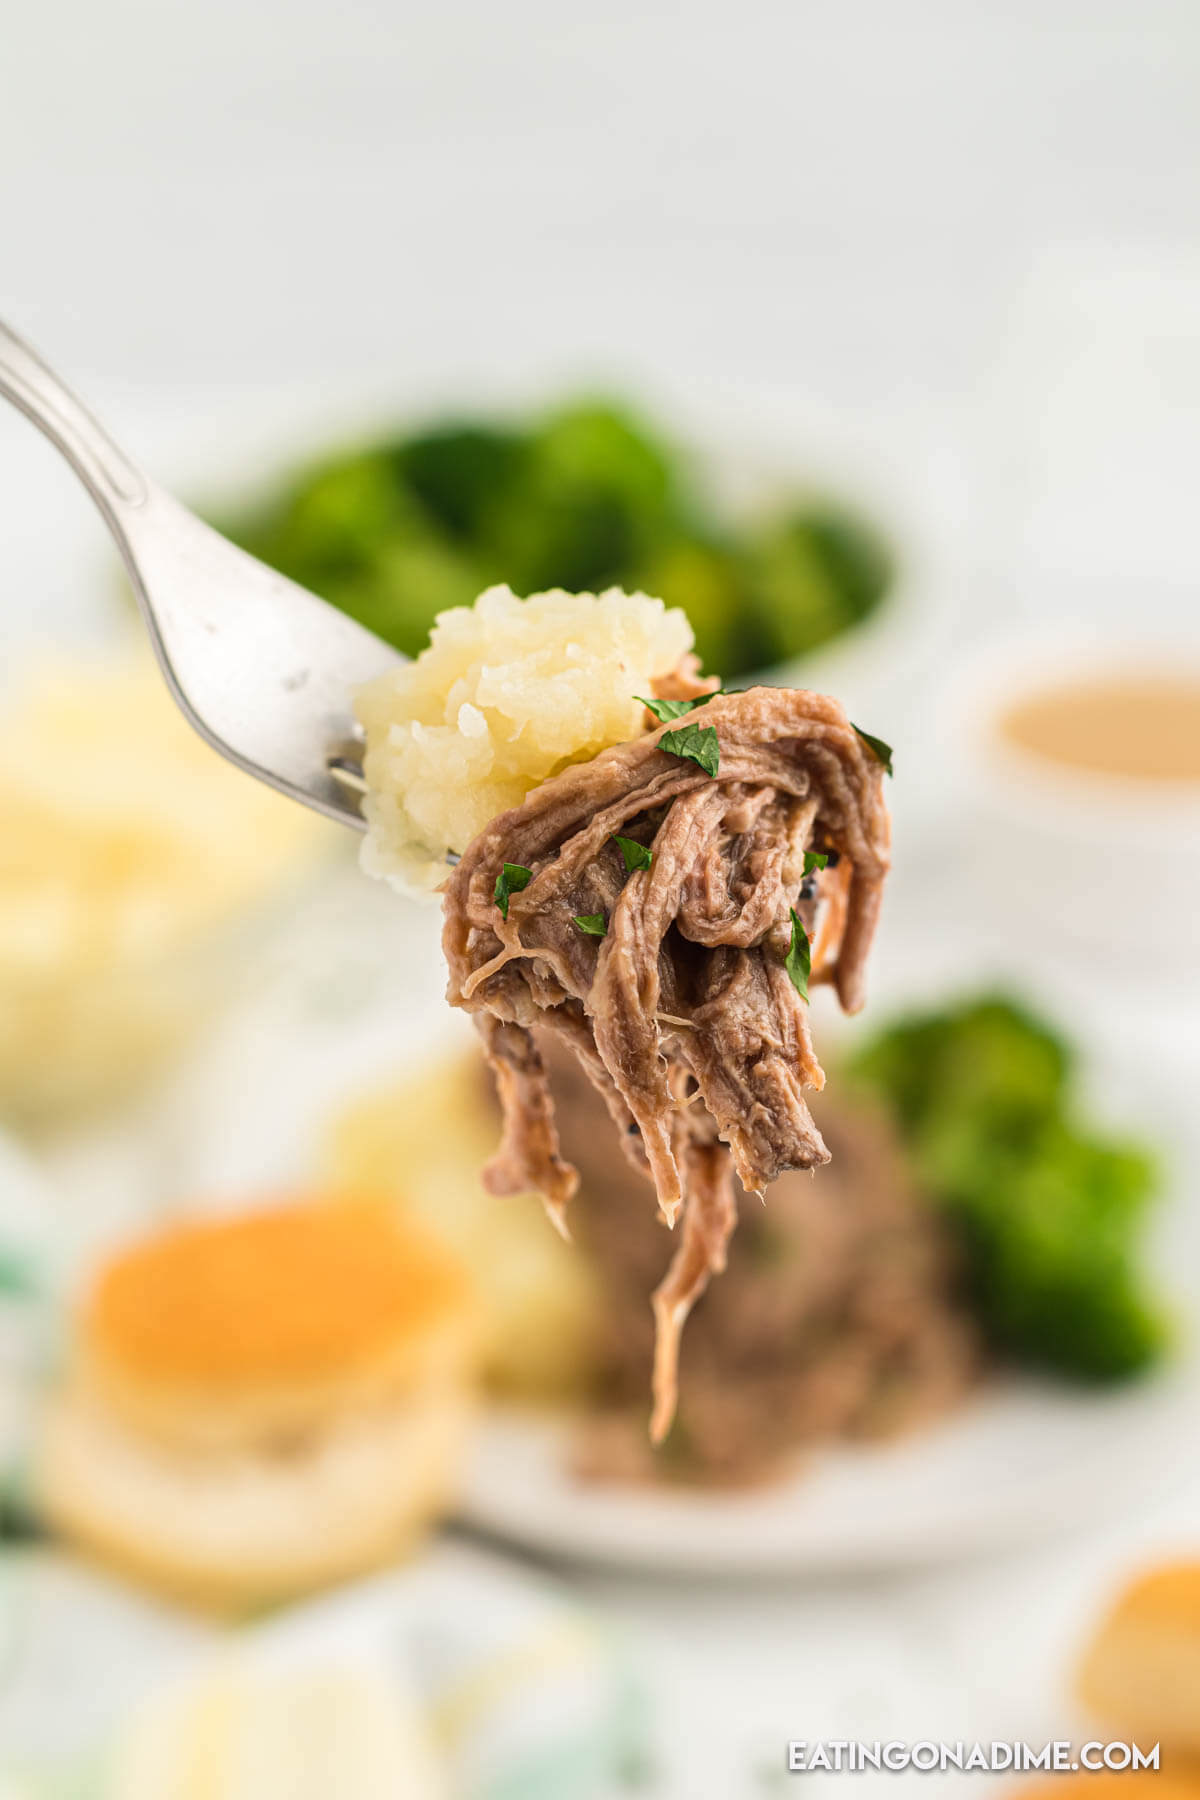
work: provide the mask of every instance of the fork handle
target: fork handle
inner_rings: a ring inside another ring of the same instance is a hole
[[[149,490],[147,480],[122,452],[84,406],[26,342],[0,320],[0,392],[14,403],[56,446],[78,473],[119,538],[123,538],[122,515],[145,504]]]

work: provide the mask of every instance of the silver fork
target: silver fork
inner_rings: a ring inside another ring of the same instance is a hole
[[[352,689],[403,660],[397,651],[333,607],[235,547],[150,480],[116,445],[90,413],[25,342],[0,322],[0,390],[53,442],[89,490],[121,552],[168,686],[188,720],[215,749],[246,772],[334,819],[361,829],[361,740],[351,707]]]

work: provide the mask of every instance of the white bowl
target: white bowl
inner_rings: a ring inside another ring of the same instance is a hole
[[[1177,988],[1200,977],[1200,784],[1117,776],[1066,765],[1019,746],[1000,732],[999,719],[1016,698],[1114,673],[1200,678],[1200,645],[1041,631],[987,645],[962,664],[948,683],[925,756],[945,782],[963,845],[969,850],[969,883],[976,903],[984,914],[1002,913],[1006,930],[1037,952],[1097,962],[1113,988],[1146,979]]]

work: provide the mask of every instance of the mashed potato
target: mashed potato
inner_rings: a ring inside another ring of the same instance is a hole
[[[640,593],[570,594],[559,589],[521,599],[502,585],[484,592],[472,608],[455,608],[438,616],[426,651],[360,691],[356,709],[366,732],[367,830],[362,866],[406,892],[433,890],[445,879],[447,851],[461,853],[489,821],[565,766],[637,735],[642,715],[634,695],[649,693],[652,679],[670,672],[692,647],[693,633],[683,612]]]
[[[338,1118],[329,1137],[325,1173],[334,1189],[394,1195],[404,1214],[439,1237],[474,1278],[484,1375],[489,1389],[510,1399],[548,1401],[575,1398],[592,1379],[601,1320],[601,1291],[584,1257],[547,1227],[542,1205],[535,1195],[498,1198],[484,1191],[479,1172],[495,1148],[498,1116],[490,1081],[477,1051],[443,1057],[432,1067],[364,1095]]]
[[[181,716],[149,651],[140,647],[94,661],[67,659],[33,675],[6,697],[0,734],[0,1114],[23,1121],[57,1119],[116,1097],[154,1070],[245,974],[241,927],[324,849],[333,850],[338,829],[241,774],[213,752]]]

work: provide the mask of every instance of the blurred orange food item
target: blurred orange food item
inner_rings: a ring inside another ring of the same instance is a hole
[[[48,1406],[35,1474],[46,1517],[63,1533],[154,1583],[221,1605],[260,1602],[346,1575],[397,1554],[447,1504],[465,1435],[475,1371],[475,1303],[469,1280],[451,1254],[387,1202],[301,1200],[235,1216],[176,1223],[131,1246],[103,1267],[82,1301],[67,1378]]]
[[[1200,1561],[1177,1561],[1152,1568],[1131,1582],[1118,1597],[1086,1651],[1080,1668],[1079,1687],[1084,1704],[1097,1720],[1146,1747],[1159,1740],[1164,1751],[1200,1757]],[[1200,1793],[1200,1768],[1191,1775],[1193,1793]],[[1161,1785],[1155,1791],[1168,1800]]]
[[[1147,1800],[1200,1800],[1200,1768],[1190,1769],[1186,1767],[1160,1771],[1151,1769],[1085,1772],[1063,1774],[1014,1786],[1011,1790],[1014,1800],[1123,1800],[1136,1800],[1139,1786]]]
[[[247,1215],[176,1223],[115,1259],[101,1274],[86,1305],[85,1331],[93,1347],[142,1378],[208,1385],[299,1378],[352,1369],[387,1351],[399,1339],[417,1338],[447,1310],[462,1306],[465,1276],[439,1244],[404,1221],[390,1203],[353,1202],[285,1205]]]

